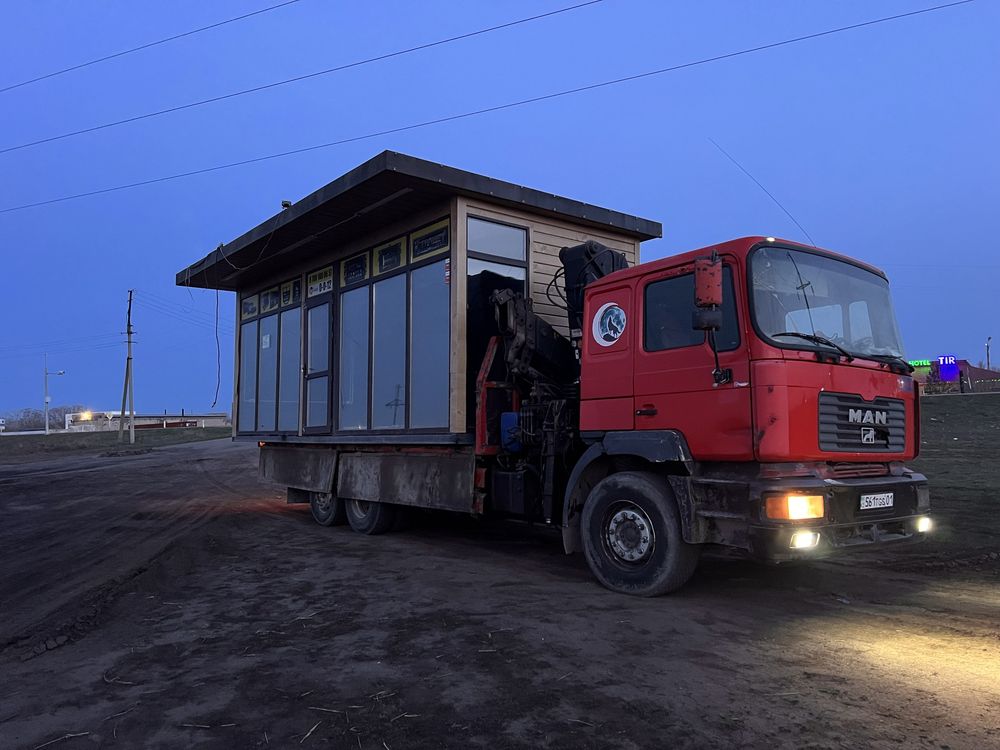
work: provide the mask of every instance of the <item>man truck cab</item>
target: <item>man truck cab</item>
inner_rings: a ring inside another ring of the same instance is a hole
[[[685,543],[735,546],[758,558],[774,561],[816,556],[849,546],[916,538],[929,530],[929,494],[925,478],[904,465],[917,455],[919,415],[916,389],[903,353],[885,275],[874,267],[833,253],[773,238],[748,237],[613,273],[586,286],[584,319],[592,324],[581,340],[581,438],[595,446],[626,430],[638,445],[646,432],[680,448],[660,451],[656,473],[669,478],[659,491],[671,494]],[[591,528],[581,528],[592,562],[614,574],[616,564],[625,574],[651,558],[657,540],[634,531],[657,526],[650,514],[619,488],[620,502]],[[624,328],[602,336],[600,318],[618,307]],[[640,520],[631,525],[621,514],[623,508]],[[712,296],[699,307],[696,292]]]

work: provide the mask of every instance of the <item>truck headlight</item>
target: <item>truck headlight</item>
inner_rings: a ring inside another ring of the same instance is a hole
[[[820,538],[820,534],[812,531],[799,531],[792,535],[789,546],[793,549],[805,549],[817,546]]]
[[[820,495],[788,494],[767,497],[765,501],[765,513],[767,518],[775,520],[791,520],[822,519],[825,515],[825,507],[824,496]]]
[[[917,532],[922,534],[929,533],[933,527],[933,523],[930,517],[926,516],[922,516],[917,519],[916,528]]]

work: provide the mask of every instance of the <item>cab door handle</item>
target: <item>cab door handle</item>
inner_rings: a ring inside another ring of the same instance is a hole
[[[635,413],[636,416],[655,416],[658,412],[657,408],[653,407],[645,407],[636,410]]]

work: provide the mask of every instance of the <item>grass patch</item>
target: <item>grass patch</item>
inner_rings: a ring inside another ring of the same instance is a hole
[[[108,432],[58,433],[47,436],[43,434],[34,435],[0,436],[0,462],[11,459],[40,457],[48,455],[76,452],[92,452],[136,448],[147,448],[229,437],[232,433],[230,427],[210,427],[206,428],[189,428],[136,430],[134,446],[130,445],[126,434],[124,443],[118,444],[118,431]]]

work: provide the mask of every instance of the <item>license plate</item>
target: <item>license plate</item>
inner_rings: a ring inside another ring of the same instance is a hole
[[[892,492],[885,493],[860,495],[860,510],[865,510],[885,508],[892,508],[894,501],[894,496]]]

